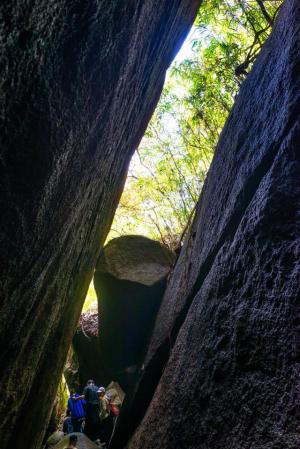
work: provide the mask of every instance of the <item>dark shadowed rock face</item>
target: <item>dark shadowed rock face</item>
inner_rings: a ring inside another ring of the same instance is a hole
[[[99,339],[101,355],[98,365],[100,379],[104,384],[114,380],[118,381],[125,390],[131,385],[136,373],[137,369],[142,363],[147,344],[166,285],[166,279],[172,267],[175,257],[173,253],[158,242],[141,236],[125,236],[113,240],[105,246],[98,260],[94,277],[94,283],[98,298],[99,306]]]
[[[49,416],[69,346],[77,324],[85,294],[102,244],[108,231],[123,185],[130,157],[140,140],[160,94],[166,70],[194,19],[201,0],[123,0],[27,1],[13,0],[0,5],[1,35],[0,121],[1,139],[0,188],[1,245],[0,374],[1,395],[0,408],[0,446],[31,449],[39,447]]]
[[[78,385],[80,392],[89,379],[94,379],[98,385],[102,378],[99,379],[98,361],[101,360],[98,329],[98,313],[82,313],[80,319],[79,323],[74,336],[72,346],[78,362]]]
[[[152,381],[152,391],[157,388],[142,422],[129,443],[128,448],[141,449],[163,449],[185,448],[192,449],[297,449],[300,445],[299,373],[300,369],[299,333],[300,245],[300,23],[300,3],[295,0],[286,0],[271,37],[263,49],[251,73],[244,84],[222,134],[199,204],[196,218],[188,240],[182,252],[160,309],[147,358],[145,373],[140,385]],[[166,350],[167,338],[170,344]]]

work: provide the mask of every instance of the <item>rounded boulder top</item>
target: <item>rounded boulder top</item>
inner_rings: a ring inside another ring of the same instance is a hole
[[[99,449],[99,446],[89,439],[85,434],[81,433],[72,433],[72,435],[76,435],[78,439],[77,446],[76,444],[77,449]],[[69,435],[65,435],[59,443],[54,446],[53,445],[53,449],[64,449],[68,447],[69,439]]]
[[[112,240],[105,246],[100,254],[96,267],[96,273],[107,273],[118,279],[131,281],[150,286],[166,277],[173,265],[175,260],[175,253],[159,242],[143,236],[135,235],[129,235],[116,238]]]

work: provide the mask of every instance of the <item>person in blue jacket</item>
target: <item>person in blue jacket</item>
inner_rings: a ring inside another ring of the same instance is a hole
[[[76,390],[71,390],[70,395],[70,397],[68,401],[68,411],[70,412],[72,423],[73,428],[73,432],[82,432],[82,426],[83,422],[85,419],[85,409],[86,401],[80,397],[81,396],[74,391]]]

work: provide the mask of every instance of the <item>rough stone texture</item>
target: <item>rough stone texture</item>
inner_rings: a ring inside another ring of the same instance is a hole
[[[105,246],[98,260],[94,277],[94,283],[98,298],[99,308],[99,341],[101,355],[98,362],[98,380],[105,384],[113,380],[117,381],[122,387],[126,391],[135,379],[137,369],[142,363],[148,341],[166,286],[166,278],[172,267],[176,256],[168,249],[157,242],[141,236],[124,236],[113,240]]]
[[[78,326],[76,332],[76,333],[80,333],[85,334],[89,337],[98,337],[99,333],[99,327],[98,325],[99,321],[98,317],[98,313],[85,312],[81,314]]]
[[[194,19],[201,0],[98,0],[78,0],[28,1],[14,0],[0,4],[1,27],[0,84],[1,111],[0,208],[1,225],[0,282],[1,299],[0,320],[0,383],[1,387],[0,416],[0,448],[39,448],[49,416],[59,380],[99,251],[109,228],[123,185],[130,157],[140,140],[160,94],[166,70]]]
[[[62,428],[64,419],[66,414],[66,399],[69,395],[68,389],[66,383],[64,379],[62,379],[59,385],[56,396],[54,402],[47,430],[44,437],[44,441],[48,440],[49,435],[53,434],[57,429]]]
[[[300,445],[299,375],[300,371],[299,331],[300,243],[300,2],[295,0],[286,0],[273,32],[243,86],[221,136],[211,168],[200,201],[196,217],[187,243],[181,253],[157,319],[140,388],[151,381],[150,387],[155,394],[140,425],[128,445],[130,449],[155,449],[172,449],[176,447],[192,449],[297,449]]]
[[[64,368],[64,376],[69,389],[69,390],[73,388],[77,391],[77,390],[79,386],[79,365],[78,358],[75,352],[74,353],[73,345],[71,345],[69,350],[68,353],[66,362]]]
[[[50,435],[46,442],[46,449],[49,449],[54,446],[61,441],[64,437],[64,433],[61,431],[56,431]]]
[[[74,433],[76,434],[78,438],[77,449],[99,449],[99,446],[93,442],[85,435],[81,433]],[[53,446],[53,449],[66,449],[68,445],[69,436],[67,434],[57,445]]]
[[[129,235],[113,239],[106,245],[97,262],[96,269],[98,273],[108,273],[116,278],[120,280],[125,280],[139,283],[147,286],[151,286],[163,279],[167,276],[174,263],[174,254],[158,242],[142,236],[134,235]]]

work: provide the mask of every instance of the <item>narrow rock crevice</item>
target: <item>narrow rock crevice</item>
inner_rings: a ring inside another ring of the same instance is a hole
[[[294,196],[298,195],[294,188],[298,161],[294,153],[299,141],[298,131],[300,109],[298,68],[299,56],[299,3],[293,0],[287,0],[281,10],[272,34],[242,87],[232,112],[223,130],[201,197],[191,233],[174,270],[157,319],[140,384],[147,378],[147,369],[156,376],[155,382],[151,379],[152,399],[148,407],[132,401],[141,414],[132,425],[136,430],[130,440],[128,447],[153,449],[158,440],[165,449],[174,448],[174,443],[191,448],[207,447],[228,448],[255,445],[265,448],[259,429],[269,429],[268,441],[273,441],[271,434],[281,427],[283,433],[277,443],[281,449],[286,432],[286,447],[293,448],[298,435],[290,435],[278,414],[277,406],[282,390],[289,386],[284,406],[291,415],[289,395],[294,398],[295,367],[290,363],[294,356],[290,346],[294,339],[294,330],[290,329],[289,310],[295,303],[297,271],[284,253],[293,257],[297,247],[297,237],[291,224],[296,220]],[[277,264],[277,258],[281,268],[264,275],[264,269]],[[215,416],[220,416],[219,435],[213,424]],[[237,412],[247,404],[248,409],[244,417]],[[287,202],[281,202],[279,192],[282,188]],[[221,423],[221,418],[228,410],[228,421]],[[278,229],[285,229],[287,233],[276,235]],[[273,412],[266,405],[267,401],[273,404]],[[295,423],[297,418],[293,415],[290,421]],[[197,427],[192,424],[197,419]]]
[[[176,318],[168,338],[164,340],[157,349],[152,358],[148,362],[144,373],[142,373],[138,382],[138,388],[129,394],[125,401],[124,410],[120,417],[120,422],[116,430],[116,435],[112,442],[112,449],[116,449],[125,445],[143,418],[151,401],[169,358],[171,351],[175,344],[177,336],[191,308],[194,299],[197,295],[210,271],[218,254],[226,242],[232,241],[249,205],[263,180],[272,166],[279,149],[293,127],[297,125],[299,119],[300,105],[296,104],[294,109],[278,143],[269,148],[258,165],[251,174],[237,197],[235,206],[231,217],[225,226],[218,242],[214,248],[209,254],[199,270],[199,274],[189,295],[183,308]]]
[[[0,374],[1,390],[8,400],[0,402],[0,449],[12,448],[39,449],[45,431],[65,361],[97,259],[110,227],[123,188],[130,159],[142,136],[160,95],[166,71],[194,20],[202,0],[176,0],[170,8],[170,1],[89,1],[79,0],[72,4],[66,0],[49,2],[28,0],[25,6],[18,0],[0,5],[2,50],[0,61],[2,67],[0,127],[2,132],[0,176],[1,192],[1,278],[0,341],[2,370]],[[45,407],[40,407],[39,400],[42,396]]]

